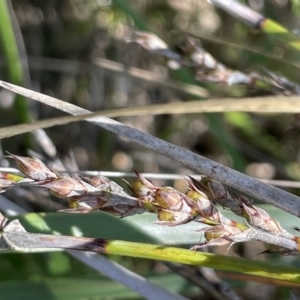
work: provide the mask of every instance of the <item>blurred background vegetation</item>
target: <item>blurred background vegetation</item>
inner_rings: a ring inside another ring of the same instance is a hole
[[[216,98],[255,96],[273,94],[267,90],[250,89],[240,85],[231,85],[197,81],[191,67],[173,70],[139,45],[128,41],[132,38],[134,30],[145,30],[155,33],[174,50],[180,51],[180,46],[187,36],[199,37],[205,50],[229,68],[249,74],[255,72],[264,75],[264,68],[287,77],[294,82],[298,81],[299,67],[297,63],[299,52],[242,23],[203,0],[85,0],[45,1],[23,0],[8,2],[7,11],[2,3],[0,23],[1,28],[0,75],[2,80],[25,86],[93,111],[114,108]],[[167,114],[158,116],[122,117],[120,121],[255,177],[266,179],[299,180],[299,134],[297,116],[275,114],[269,115],[231,112],[222,114],[173,115]],[[129,171],[133,168],[141,172],[186,174],[191,172],[178,163],[161,156],[103,130],[95,130],[94,125],[81,122],[50,128],[45,131],[49,140],[40,132],[33,135],[12,137],[1,141],[1,166],[6,168],[10,164],[4,156],[6,151],[20,155],[39,155],[52,164],[58,157],[68,169],[73,170],[75,160],[80,170],[92,170]],[[5,254],[0,256],[0,292],[9,295],[10,299],[23,299],[32,298],[31,291],[43,291],[48,298],[42,299],[139,299],[136,294],[118,284],[107,280],[67,255],[61,252],[44,254]],[[0,90],[0,125],[4,126],[62,115],[58,111],[35,102],[25,101],[5,90]],[[117,261],[145,276],[151,276],[161,282],[163,273],[166,286],[193,299],[199,299],[200,292],[185,280],[169,271],[163,263],[141,260],[123,259],[119,257]],[[242,1],[253,9],[295,31],[299,30],[300,3],[296,0]],[[35,195],[29,190],[11,191],[7,195],[30,212],[52,212],[67,204],[61,200],[48,200],[46,193]],[[235,248],[237,255],[258,259],[280,260],[274,257],[256,256],[264,247],[254,243],[251,248],[241,245]],[[262,299],[286,299],[287,292],[283,287],[260,284],[266,294]],[[255,299],[247,292],[255,283],[235,281],[233,286],[247,299]],[[169,85],[170,80],[197,86],[197,93],[181,89],[179,85]],[[14,55],[14,47],[9,35],[11,28],[18,50]],[[132,77],[127,71],[131,66],[141,70]],[[143,70],[151,72],[150,80],[143,79]],[[288,264],[295,264],[295,259],[279,258]],[[96,236],[97,220],[90,223]],[[166,180],[165,184],[183,185],[181,181],[173,183]],[[288,189],[293,193],[300,194],[298,189]],[[155,81],[156,76],[164,78],[159,82]],[[89,295],[78,291],[89,290]],[[74,290],[70,294],[63,290]],[[97,287],[101,278],[101,288]]]

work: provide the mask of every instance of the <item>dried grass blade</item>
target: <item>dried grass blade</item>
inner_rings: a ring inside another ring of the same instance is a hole
[[[195,170],[201,174],[204,174],[254,197],[258,198],[264,202],[269,203],[294,215],[300,216],[300,199],[296,196],[284,191],[261,182],[255,179],[210,160],[185,149],[130,127],[118,122],[105,117],[91,117],[86,120],[109,131],[113,132],[142,145],[145,147],[157,152],[182,163],[190,168]],[[89,111],[55,98],[20,87],[15,85],[0,81],[0,86],[22,95],[53,107],[73,115],[81,115],[90,113]]]

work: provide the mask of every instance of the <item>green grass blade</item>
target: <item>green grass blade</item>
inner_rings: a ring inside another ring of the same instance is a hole
[[[200,234],[196,231],[207,225],[195,222],[173,227],[165,226],[154,224],[157,219],[156,215],[148,213],[141,215],[137,215],[121,219],[102,212],[96,212],[89,214],[75,214],[53,213],[27,213],[13,218],[18,218],[26,230],[33,233],[47,233],[54,232],[65,235],[76,235],[94,237],[101,237],[105,239],[119,239],[121,235],[123,240],[135,242],[150,243],[158,243],[162,245],[197,245],[200,241]],[[274,218],[279,222],[288,230],[293,226],[297,226],[297,218],[270,205],[259,205],[264,209]],[[224,210],[220,209],[225,216],[236,221],[241,221],[241,219],[228,210]]]
[[[297,35],[292,33],[286,28],[272,20],[268,19],[265,19],[262,23],[260,28],[263,32],[272,36],[284,43],[285,43],[299,51],[300,51],[300,37]]]
[[[297,283],[300,283],[300,270],[298,269],[282,265],[272,264],[260,261],[256,261],[235,257],[222,256],[209,253],[200,252],[170,247],[164,247],[155,245],[117,241],[110,241],[105,248],[107,254],[111,254],[160,260],[180,263],[192,265],[196,266],[209,267],[220,270],[236,272],[251,275],[264,277],[286,281]]]
[[[6,0],[2,0],[4,1],[0,1],[0,42],[2,46],[3,52],[5,58],[7,63],[7,67],[8,77],[10,81],[18,85],[24,85],[24,74],[19,50],[10,14],[8,3]],[[23,123],[31,121],[32,119],[28,103],[27,101],[24,101],[24,97],[20,95],[16,95],[14,106],[16,111],[16,115],[19,121]],[[30,140],[29,136],[26,136],[26,140],[27,146],[30,146]]]
[[[240,258],[211,254],[212,253],[199,252],[178,248],[149,244],[115,240],[110,241],[99,238],[93,238],[53,235],[36,234],[24,232],[4,232],[2,235],[2,250],[6,253],[7,251],[36,252],[40,249],[44,252],[46,248],[65,249],[75,254],[79,252],[73,250],[77,250],[86,251],[112,255],[135,257],[173,262],[196,266],[207,267],[225,271],[238,272],[244,274],[269,278],[296,283],[300,283],[300,269],[271,263]]]
[[[22,67],[18,48],[12,24],[10,17],[9,10],[7,5],[7,1],[1,1],[0,4],[0,34],[1,42],[3,49],[4,54],[7,61],[7,67],[9,76],[11,81],[19,85],[23,83],[23,79],[24,79]]]
[[[27,231],[35,233],[47,233],[54,232],[65,235],[78,235],[94,237],[101,237],[105,239],[119,239],[121,236],[123,240],[136,242],[153,243],[157,243],[165,245],[177,245],[182,244],[194,245],[199,242],[200,236],[196,231],[200,229],[205,225],[194,222],[180,226],[172,227],[154,224],[154,221],[157,221],[157,215],[146,213],[122,219],[114,217],[108,214],[99,212],[89,214],[75,214],[53,213],[30,213],[23,215],[17,217],[21,222]]]
[[[244,274],[269,278],[296,283],[300,283],[300,270],[292,267],[265,262],[233,257],[224,256],[178,248],[156,245],[115,240],[111,241],[91,238],[53,235],[45,235],[20,232],[4,232],[2,237],[6,242],[9,247],[2,243],[5,247],[4,254],[6,249],[10,251],[18,251],[27,253],[36,252],[40,249],[43,251],[48,248],[61,248],[70,251],[75,254],[79,252],[73,250],[77,250],[86,251],[112,255],[116,255],[134,257],[180,263],[196,266],[207,267],[225,271],[238,272]]]
[[[0,1],[0,35],[1,43],[3,48],[3,52],[7,62],[7,68],[9,77],[12,82],[18,85],[23,85],[24,81],[24,75],[19,51],[15,35],[8,8],[7,1]],[[31,120],[28,103],[24,101],[24,97],[18,95],[16,98],[16,107],[18,111],[19,117],[19,121],[23,122],[27,122]]]

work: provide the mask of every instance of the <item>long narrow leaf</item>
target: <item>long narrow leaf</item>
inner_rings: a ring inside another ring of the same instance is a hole
[[[98,253],[118,255],[144,258],[174,262],[198,266],[209,267],[216,269],[236,272],[240,272],[246,274],[283,280],[296,283],[300,283],[299,274],[300,270],[295,268],[277,265],[259,261],[255,261],[234,257],[229,257],[207,253],[199,252],[171,247],[122,241],[110,241],[101,239],[65,236],[59,236],[39,234],[34,234],[23,232],[4,232],[1,237],[2,240],[1,245],[2,250],[9,249],[25,252],[38,251],[38,249],[50,248],[71,249],[76,250],[98,252]]]
[[[163,155],[180,162],[202,174],[209,176],[221,182],[229,185],[239,190],[280,208],[296,216],[300,216],[300,199],[296,196],[274,187],[261,182],[255,179],[203,157],[185,149],[164,141],[160,139],[147,134],[116,121],[103,117],[86,118],[86,120],[92,123],[102,127],[107,130],[113,132],[140,144]],[[52,97],[4,82],[0,80],[0,86],[40,102],[46,104],[73,115],[81,115],[90,113],[89,111]]]
[[[102,116],[112,118],[128,116],[156,115],[165,114],[188,114],[203,113],[226,112],[238,111],[243,112],[268,113],[300,113],[300,96],[289,97],[279,96],[277,97],[264,97],[250,98],[232,99],[197,101],[183,102],[143,106],[117,109],[86,113],[74,116],[64,116],[41,120],[32,123],[16,125],[0,128],[0,139],[10,137],[42,128],[47,128],[55,126],[67,124],[73,122],[85,120],[89,118]],[[0,81],[0,85],[4,86],[6,84]]]
[[[10,80],[16,84],[22,84],[24,81],[24,75],[21,60],[17,43],[12,23],[9,12],[8,1],[4,0],[5,1],[0,1],[0,36],[3,51],[7,62],[8,73]],[[16,106],[19,116],[20,121],[26,122],[31,120],[28,104],[22,100],[23,97],[17,96],[16,102]]]
[[[300,52],[300,39],[297,35],[292,33],[286,28],[272,20],[268,19],[256,12],[234,0],[208,0],[214,5],[221,8],[226,11],[230,14],[248,25],[265,33],[287,44]]]

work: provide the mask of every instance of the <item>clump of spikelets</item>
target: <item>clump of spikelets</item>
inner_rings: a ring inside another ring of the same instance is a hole
[[[9,154],[10,158],[14,159],[18,168],[24,175],[0,172],[0,191],[3,192],[12,187],[30,185],[46,189],[56,197],[69,199],[69,208],[61,210],[61,212],[72,213],[89,213],[95,210],[100,210],[121,217],[126,217],[147,212],[156,214],[158,218],[157,224],[164,226],[178,226],[192,221],[207,224],[200,230],[204,235],[206,241],[192,248],[196,249],[206,246],[217,246],[253,240],[259,240],[271,244],[272,248],[264,252],[275,252],[285,255],[298,253],[300,242],[299,238],[283,229],[277,220],[273,219],[266,211],[256,206],[247,198],[234,192],[230,193],[224,185],[208,177],[203,177],[198,181],[189,175],[185,177],[187,184],[187,190],[185,194],[169,186],[157,186],[136,172],[137,178],[133,184],[126,183],[134,196],[129,195],[123,188],[111,180],[101,175],[91,177],[63,175],[55,171],[37,158],[25,157]],[[217,209],[217,204],[230,210],[235,214],[245,219],[243,223],[234,221],[227,218]]]

